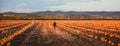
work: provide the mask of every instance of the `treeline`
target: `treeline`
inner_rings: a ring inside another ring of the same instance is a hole
[[[50,19],[56,19],[60,20],[58,19],[62,20],[67,19],[65,20],[70,20],[71,19],[72,20],[77,19],[75,20],[86,19],[104,19],[102,20],[107,19],[120,19],[119,13],[118,15],[110,14],[103,14],[103,12],[101,16],[101,14],[89,14],[75,13],[62,13],[48,12],[39,12],[35,13],[2,13],[0,14],[0,18],[1,20],[10,19],[14,19],[12,20],[17,19],[24,19],[22,20],[26,19],[30,20],[28,19],[38,19],[39,21],[39,19],[43,20]]]

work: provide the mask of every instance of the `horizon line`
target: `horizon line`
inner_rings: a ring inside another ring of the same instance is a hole
[[[41,11],[37,11],[25,12],[15,12],[13,11],[1,12],[0,13],[28,13],[41,12],[120,12],[120,11],[71,11],[73,10],[69,11],[57,10],[45,10],[43,11],[39,10]]]

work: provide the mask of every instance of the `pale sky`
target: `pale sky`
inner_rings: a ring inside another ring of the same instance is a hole
[[[49,10],[56,11],[54,10],[67,11],[120,11],[120,0],[0,0],[0,12],[11,12],[9,11],[16,12],[28,12],[43,11]]]

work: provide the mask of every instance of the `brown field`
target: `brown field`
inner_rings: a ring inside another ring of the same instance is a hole
[[[120,20],[0,20],[0,46],[120,46]],[[58,23],[57,24],[56,28],[54,28],[53,23],[54,22]]]

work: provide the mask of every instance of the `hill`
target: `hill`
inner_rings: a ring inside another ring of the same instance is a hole
[[[0,13],[0,19],[120,19],[120,12],[107,12],[103,11],[97,12],[98,11],[90,12],[82,12],[70,11],[66,12],[60,11],[39,11],[39,12],[25,13],[18,13],[10,12]]]

